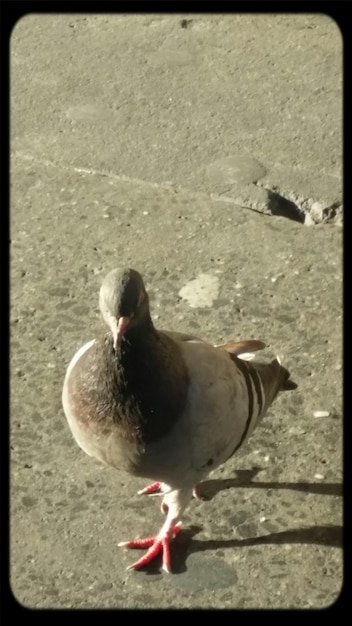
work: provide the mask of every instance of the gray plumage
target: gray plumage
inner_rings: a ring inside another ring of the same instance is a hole
[[[150,317],[148,296],[141,277],[135,270],[125,269],[111,271],[104,281],[100,293],[100,307],[105,321],[111,326],[115,341],[110,331],[103,338],[91,341],[78,351],[68,367],[63,388],[63,407],[74,437],[81,448],[88,454],[117,469],[160,482],[164,493],[163,506],[168,512],[164,526],[168,528],[179,520],[192,495],[192,489],[214,469],[231,457],[246,441],[262,418],[279,391],[297,387],[289,377],[289,373],[276,359],[267,365],[238,358],[241,353],[261,349],[265,345],[255,340],[230,343],[215,347],[190,335],[156,330]],[[125,319],[122,332],[116,332],[116,320]]]

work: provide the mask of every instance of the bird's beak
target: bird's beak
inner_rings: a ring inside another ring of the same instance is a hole
[[[120,345],[122,338],[127,328],[131,318],[127,316],[123,316],[118,319],[114,316],[111,316],[109,322],[110,327],[113,337],[113,345],[115,352]]]

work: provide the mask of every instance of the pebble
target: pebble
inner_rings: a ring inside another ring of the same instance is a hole
[[[297,435],[301,435],[305,434],[306,431],[303,429],[299,427],[294,426],[289,429],[289,434]]]
[[[314,410],[313,416],[317,418],[329,417],[330,413],[329,411],[319,410],[315,411]]]
[[[279,279],[283,278],[285,274],[281,273],[279,274],[278,275],[271,278],[271,282],[275,283]]]

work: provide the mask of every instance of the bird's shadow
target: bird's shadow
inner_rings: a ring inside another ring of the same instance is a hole
[[[318,483],[298,482],[294,483],[288,482],[284,482],[252,481],[263,468],[257,466],[249,470],[236,470],[237,477],[225,479],[213,479],[202,482],[199,487],[200,495],[204,500],[211,500],[218,492],[232,488],[239,488],[250,487],[256,489],[285,489],[323,495],[342,496],[342,484],[338,483]]]
[[[314,544],[333,547],[342,547],[342,527],[335,525],[320,526],[306,527],[286,530],[262,536],[242,539],[227,539],[201,540],[193,538],[201,531],[201,526],[192,526],[184,530],[178,536],[173,547],[172,560],[174,574],[179,574],[187,571],[186,562],[190,554],[203,551],[232,548],[241,548],[253,546],[273,544],[277,545],[284,544]]]
[[[240,539],[225,539],[203,540],[195,539],[196,535],[203,529],[199,526],[192,526],[181,530],[172,546],[172,565],[174,574],[179,574],[187,571],[186,562],[190,554],[203,551],[231,548],[236,548],[272,544],[314,544],[335,547],[342,547],[342,527],[337,525],[326,525],[296,528],[268,534],[263,536]],[[337,496],[342,496],[342,485],[338,483],[313,483],[303,482],[291,483],[287,482],[275,483],[265,481],[261,482],[252,480],[263,468],[255,467],[251,470],[243,470],[237,471],[237,478],[215,479],[202,482],[199,487],[200,497],[205,500],[210,500],[221,490],[234,488],[287,489],[308,493]],[[149,576],[158,573],[154,564],[148,572]]]

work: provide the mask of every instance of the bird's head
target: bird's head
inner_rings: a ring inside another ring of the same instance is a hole
[[[120,345],[125,333],[150,319],[148,294],[145,289],[142,277],[138,272],[130,268],[111,270],[104,279],[100,290],[99,299],[100,310],[105,321],[112,332],[114,349]]]

